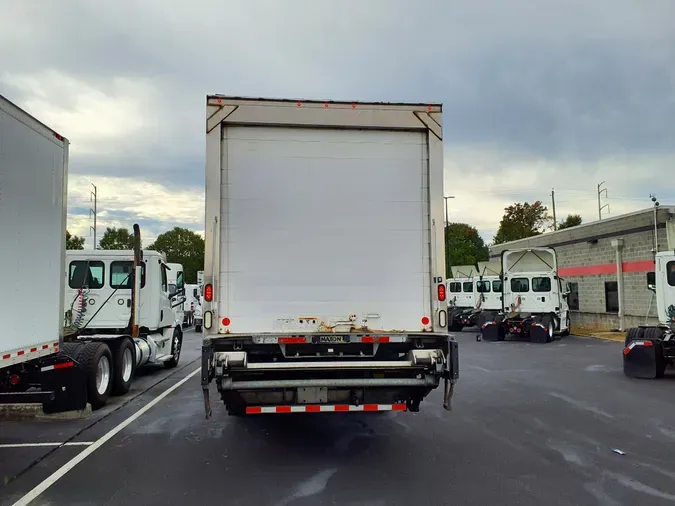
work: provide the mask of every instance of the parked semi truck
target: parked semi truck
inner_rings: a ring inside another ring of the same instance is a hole
[[[178,263],[166,263],[167,271],[167,278],[169,290],[177,294],[177,286],[184,288],[184,275],[183,266]],[[180,295],[175,295],[172,300],[178,320],[185,324],[185,312],[182,304],[177,304]]]
[[[569,288],[559,276],[556,252],[553,248],[542,247],[502,251],[501,259],[503,277],[502,292],[502,310],[493,320],[484,322],[481,327],[481,335],[484,340],[503,340],[508,334],[526,337],[532,342],[552,342],[556,335],[569,335],[571,322],[567,298],[569,294]]]
[[[477,320],[477,324],[480,329],[485,321],[494,321],[495,317],[502,311],[502,284],[501,261],[492,261],[484,261],[478,262],[478,276],[475,284],[476,312],[478,313]]]
[[[140,249],[140,228],[134,224],[135,247],[133,251],[119,250],[74,250],[66,252],[66,278],[64,297],[66,305],[64,350],[87,369],[97,372],[87,378],[87,395],[93,409],[98,409],[106,403],[110,395],[122,395],[130,389],[136,369],[147,364],[162,364],[169,369],[177,366],[181,353],[183,334],[181,328],[182,316],[175,310],[184,303],[184,289],[181,275],[174,286],[168,282],[169,264],[165,260],[164,253]]]
[[[0,317],[3,323],[0,333],[0,403],[41,403],[46,413],[82,409],[86,406],[85,371],[73,360],[61,351],[63,343],[62,323],[63,307],[62,297],[67,193],[68,140],[0,95],[0,238],[0,276],[4,298],[0,308]],[[37,296],[40,303],[32,303]]]
[[[449,331],[461,331],[464,327],[468,327],[476,325],[476,306],[475,285],[474,278],[477,274],[477,270],[475,265],[460,265],[451,267],[453,277],[446,280],[446,284],[448,295]]]
[[[213,382],[230,415],[273,413],[418,410],[422,400],[444,380],[444,405],[448,410],[458,373],[458,345],[447,333],[447,302],[444,272],[442,128],[440,105],[245,99],[215,95],[207,97],[206,126],[206,216],[203,325],[202,382],[206,415],[211,416],[209,385]]]
[[[655,262],[655,271],[648,274],[648,288],[655,293],[657,311],[659,323],[654,326],[643,326],[629,329],[626,336],[623,357],[624,372],[626,376],[638,378],[659,378],[665,375],[667,367],[675,365],[675,253],[671,251],[656,253]]]

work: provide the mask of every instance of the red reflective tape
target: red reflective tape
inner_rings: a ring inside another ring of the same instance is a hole
[[[655,264],[653,260],[645,260],[639,261],[622,262],[622,268],[624,272],[649,272],[655,270]]]
[[[366,411],[379,411],[379,405],[375,404],[364,404],[363,406],[363,410]]]
[[[20,356],[25,354],[25,350],[21,350],[17,352],[17,356]]]
[[[54,365],[54,369],[62,369],[72,367],[74,366],[74,362],[72,361],[68,361],[70,362],[66,362],[57,364]]]
[[[645,347],[651,347],[653,346],[653,342],[651,341],[644,341],[646,342],[642,343]]]
[[[365,336],[363,337],[362,338],[362,343],[373,343],[375,342],[375,338],[371,336]]]
[[[48,345],[44,344],[46,345],[42,345],[42,348],[43,350],[48,348],[50,346]]]
[[[625,347],[623,351],[623,355],[625,356],[629,354],[631,350],[631,348],[629,347]]]
[[[260,407],[247,407],[246,410],[246,414],[261,414],[262,412],[262,408]]]
[[[309,412],[314,413],[321,412],[321,406],[319,405],[310,405],[306,406],[306,412]]]
[[[306,338],[304,337],[280,337],[277,341],[281,344],[305,344],[306,342]]]
[[[55,347],[59,346],[59,342],[54,342],[56,343],[53,343],[54,348]]]
[[[350,411],[350,406],[348,405],[335,405],[334,408],[336,412],[346,412]]]
[[[277,406],[276,408],[276,412],[279,413],[291,413],[291,406]]]
[[[407,409],[406,404],[393,404],[392,407],[392,411],[406,411]]]
[[[5,359],[9,359],[11,356],[11,354],[6,354],[2,356],[3,361]]]
[[[389,343],[390,341],[390,337],[388,336],[380,336],[378,340],[380,344],[381,343]]]
[[[30,351],[31,352],[35,352],[37,351],[37,347],[33,347],[35,348],[31,348]]]

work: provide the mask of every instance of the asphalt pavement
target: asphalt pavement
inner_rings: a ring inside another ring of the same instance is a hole
[[[672,505],[675,501],[675,377],[672,373],[661,381],[635,380],[622,376],[621,343],[573,337],[547,344],[475,342],[475,332],[456,333],[460,344],[460,376],[451,413],[443,410],[440,388],[423,401],[420,413],[373,413],[257,415],[239,419],[228,417],[213,388],[213,419],[205,421],[198,373],[199,338],[189,331],[179,370],[148,372],[129,394],[86,420],[74,422],[43,422],[12,424],[1,422],[0,443],[56,440],[82,444],[53,448],[0,448],[0,462],[8,484],[0,490],[0,504],[14,504],[36,487],[40,492],[30,505],[173,505],[212,504],[274,506],[335,505],[363,506],[416,505]]]

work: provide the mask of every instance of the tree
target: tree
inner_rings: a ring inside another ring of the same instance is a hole
[[[83,250],[84,246],[85,238],[79,236],[73,235],[68,231],[66,231],[66,250]]]
[[[541,234],[545,230],[550,227],[551,220],[547,207],[543,205],[539,200],[532,204],[526,203],[514,203],[513,205],[506,207],[504,215],[500,222],[498,231],[494,238],[494,244],[499,244],[529,237]]]
[[[200,235],[186,228],[176,227],[172,230],[164,233],[158,236],[155,242],[146,249],[162,252],[166,255],[167,262],[172,263],[179,263],[183,266],[185,283],[196,283],[197,279],[197,271],[203,270],[204,266],[204,253],[205,249],[204,240]]]
[[[582,224],[582,219],[580,215],[576,214],[569,214],[566,218],[558,224],[558,230],[574,227]]]
[[[488,248],[479,234],[476,228],[464,223],[449,223],[445,229],[446,261],[446,277],[450,277],[450,270],[451,266],[462,265],[474,265],[479,261],[486,261],[490,258]]]
[[[132,250],[134,245],[134,239],[133,234],[130,233],[128,229],[124,228],[107,227],[99,243],[100,249],[107,250]]]

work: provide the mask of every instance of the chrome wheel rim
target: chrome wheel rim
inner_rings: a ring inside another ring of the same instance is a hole
[[[110,362],[106,356],[102,356],[99,361],[97,366],[96,379],[96,386],[97,392],[101,395],[105,394],[108,388],[110,381]]]
[[[122,378],[125,383],[129,381],[131,377],[133,368],[133,356],[132,352],[130,348],[125,348],[122,358]]]
[[[178,335],[177,334],[174,338],[174,352],[173,356],[176,361],[177,361],[180,355],[181,350],[181,346],[180,339]]]
[[[551,339],[554,335],[554,329],[552,321],[550,324],[549,322],[548,331],[549,337],[551,337]]]

